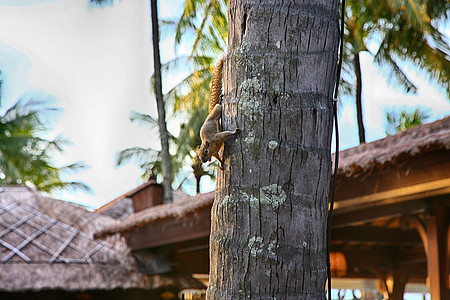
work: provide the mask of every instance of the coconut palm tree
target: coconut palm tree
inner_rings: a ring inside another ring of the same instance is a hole
[[[62,147],[66,141],[60,137],[50,140],[43,137],[43,133],[48,130],[48,125],[43,120],[45,115],[55,110],[44,106],[44,101],[21,99],[8,109],[0,117],[0,184],[15,184],[32,186],[44,192],[52,192],[59,189],[65,189],[70,188],[81,189],[85,191],[91,191],[89,187],[83,183],[75,181],[63,181],[62,176],[67,172],[77,171],[86,167],[80,163],[76,163],[60,167],[56,167],[52,162],[53,155],[57,152],[63,152]]]
[[[158,125],[160,134],[161,148],[161,161],[164,191],[164,202],[172,202],[172,189],[171,185],[172,179],[172,163],[169,148],[169,138],[166,121],[166,110],[162,90],[161,67],[159,44],[159,24],[156,0],[150,0],[152,36],[154,69],[155,87],[155,96],[157,104],[158,118]]]
[[[360,143],[365,143],[365,134],[362,105],[362,74],[360,56],[362,52],[368,53],[373,56],[375,63],[388,70],[388,81],[392,84],[402,88],[406,92],[415,93],[417,89],[413,82],[409,79],[400,66],[398,62],[409,62],[425,71],[430,77],[443,87],[447,94],[450,95],[450,62],[448,58],[450,48],[437,28],[436,21],[443,18],[448,18],[447,12],[450,8],[450,1],[427,1],[426,5],[422,0],[402,1],[385,0],[381,1],[367,0],[363,1],[350,0],[346,1],[346,11],[344,70],[348,74],[353,73],[354,79],[349,79],[354,82],[355,92],[346,94],[354,94],[356,106],[358,130]],[[380,41],[377,50],[373,52],[369,50],[368,43],[378,39]]]

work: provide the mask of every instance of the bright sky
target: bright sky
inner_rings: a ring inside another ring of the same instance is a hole
[[[129,122],[130,111],[134,110],[156,116],[156,104],[149,90],[149,79],[153,70],[150,38],[148,0],[129,0],[115,1],[114,5],[101,9],[88,9],[88,0],[69,1],[59,0],[0,0],[0,65],[5,81],[2,97],[2,112],[25,94],[36,93],[50,100],[54,99],[51,104],[62,109],[53,125],[52,137],[62,134],[73,143],[65,147],[64,154],[55,158],[59,166],[82,160],[90,168],[70,176],[70,180],[80,180],[91,186],[96,194],[74,193],[61,193],[56,197],[96,207],[131,189],[140,183],[139,169],[132,163],[120,168],[114,168],[115,154],[126,148],[137,146],[158,146],[157,135],[146,128]],[[410,68],[408,75],[419,88],[418,95],[406,96],[399,90],[391,89],[386,84],[383,73],[371,64],[370,56],[362,56],[363,69],[364,107],[367,137],[368,142],[384,136],[384,112],[388,110],[420,106],[431,115],[430,121],[440,118],[450,113],[450,103],[444,94],[428,83],[423,75]],[[357,145],[354,106],[346,101],[340,113],[341,139],[341,150]],[[160,18],[174,17],[181,7],[181,1],[160,1]],[[166,37],[161,44],[162,61],[166,61],[175,55],[172,39]],[[182,78],[181,74],[168,78],[164,85],[170,85]],[[188,50],[179,48],[178,55]]]

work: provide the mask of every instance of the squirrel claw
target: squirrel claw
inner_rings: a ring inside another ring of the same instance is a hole
[[[223,172],[225,164],[224,163],[222,159],[218,156],[216,158],[218,162],[218,165],[221,171],[222,170]]]

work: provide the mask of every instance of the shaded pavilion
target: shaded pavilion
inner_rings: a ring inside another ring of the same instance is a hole
[[[375,276],[383,282],[384,292],[392,299],[403,299],[403,293],[406,282],[426,282],[432,299],[449,299],[449,232],[450,210],[450,116],[435,122],[418,126],[392,136],[340,152],[335,216],[333,220],[332,249],[343,252],[347,260],[348,269],[346,277],[364,277]]]
[[[379,290],[391,299],[402,299],[406,283],[426,283],[432,300],[449,299],[449,251],[450,189],[450,116],[432,123],[421,125],[386,138],[341,151],[335,209],[332,230],[333,272],[335,277],[377,279],[380,284]],[[171,251],[165,258],[171,264],[189,273],[209,274],[209,263],[208,259],[211,207],[214,200],[213,192],[192,197],[186,196],[178,202],[151,207],[130,215],[117,223],[105,227],[95,235],[99,237],[120,233],[125,237],[130,248],[135,251],[144,250],[157,253],[162,248]]]

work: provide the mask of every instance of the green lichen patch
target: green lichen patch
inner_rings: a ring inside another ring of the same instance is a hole
[[[244,140],[245,143],[249,144],[253,144],[255,141],[255,133],[253,132],[249,132],[247,136]]]
[[[241,83],[238,89],[239,101],[240,107],[241,105],[241,110],[245,111],[249,111],[251,113],[260,107],[261,100],[255,96],[257,93],[261,93],[262,88],[258,78],[254,77],[246,80]]]
[[[247,62],[247,53],[249,52],[251,45],[251,43],[247,41],[243,41],[239,47],[240,48],[237,48],[235,53],[236,57],[236,62],[238,65],[245,66]]]
[[[267,248],[268,249],[268,253],[269,257],[275,258],[276,256],[276,251],[275,253],[277,246],[278,248],[276,241],[277,240],[272,240],[269,244]]]
[[[279,186],[276,184],[270,184],[272,185],[262,187],[260,190],[260,196],[261,204],[265,204],[270,205],[274,208],[276,209],[285,202],[287,197],[285,192],[284,191],[281,186]]]
[[[252,194],[250,197],[250,206],[254,208],[258,207],[259,205],[259,199],[255,197]]]
[[[245,201],[249,202],[251,208],[257,208],[259,204],[259,199],[252,195],[248,195],[247,193],[243,192],[241,192],[241,198]]]
[[[274,149],[278,147],[278,142],[271,140],[273,141],[270,141],[268,145],[270,149],[274,150]]]
[[[254,236],[250,238],[247,244],[247,247],[249,248],[251,256],[255,257],[259,254],[261,254],[263,250],[263,237],[258,236]]]

